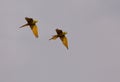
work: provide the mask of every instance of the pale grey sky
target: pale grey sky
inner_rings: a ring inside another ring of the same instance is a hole
[[[0,82],[120,82],[120,9],[120,0],[8,0],[0,0],[0,14],[1,12],[0,19]],[[37,24],[39,28],[39,34],[40,38],[36,39],[29,28],[25,28],[19,29],[20,26],[26,23],[24,17],[28,16],[40,21]],[[69,41],[69,51],[64,47],[59,39],[55,41],[49,41],[50,37],[55,34],[55,29],[60,27],[64,31],[68,32],[67,36]]]

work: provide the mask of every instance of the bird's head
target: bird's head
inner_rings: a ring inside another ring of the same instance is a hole
[[[66,35],[67,33],[68,32],[63,32],[63,35]]]
[[[34,23],[37,23],[38,21],[39,20],[34,20]]]

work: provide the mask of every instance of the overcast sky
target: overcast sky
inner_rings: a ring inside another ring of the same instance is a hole
[[[120,0],[0,0],[0,82],[120,82]],[[69,51],[64,47],[59,39],[53,41],[49,41],[52,35],[56,34],[55,29],[60,27],[64,31],[68,32],[67,36],[69,43]],[[31,17],[40,21],[37,24],[39,31],[39,37],[37,40],[34,36],[30,28],[18,28],[22,25],[26,23],[24,17]]]

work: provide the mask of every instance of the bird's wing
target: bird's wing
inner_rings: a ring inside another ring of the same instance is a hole
[[[68,41],[66,36],[64,36],[60,37],[60,38],[65,47],[68,49]]]
[[[56,29],[57,34],[59,35],[63,33],[61,29]]]
[[[29,25],[27,24],[23,25],[19,28],[21,28]]]
[[[29,25],[33,23],[34,20],[31,18],[25,17],[25,19],[28,23]]]
[[[28,21],[34,20],[31,18],[25,17],[25,20]]]
[[[53,40],[51,39],[55,40],[59,37],[56,35],[53,36],[53,37],[48,40]]]
[[[39,34],[38,36],[38,27],[35,25],[31,25],[30,27],[32,31],[36,38],[38,38]]]

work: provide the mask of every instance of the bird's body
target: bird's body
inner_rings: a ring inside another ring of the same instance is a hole
[[[55,40],[59,37],[65,47],[68,49],[68,41],[66,36],[64,36],[68,33],[66,32],[61,31],[63,30],[57,29],[56,30],[57,35],[55,35],[50,39],[48,40]]]
[[[37,28],[36,24],[38,21],[37,20],[33,20],[32,18],[25,17],[25,19],[27,22],[27,24],[21,26],[20,28],[27,26],[30,26],[31,29],[36,38],[38,38],[38,26]]]

